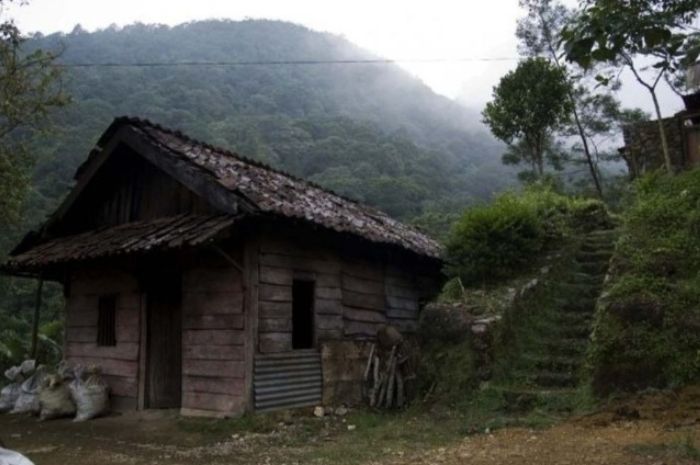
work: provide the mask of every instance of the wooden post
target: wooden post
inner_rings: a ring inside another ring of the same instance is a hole
[[[43,277],[40,273],[36,294],[35,305],[32,328],[31,340],[30,359],[36,359],[37,355],[38,347],[38,335],[40,312],[42,301]]]

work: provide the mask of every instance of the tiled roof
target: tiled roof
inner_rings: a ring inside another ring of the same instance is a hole
[[[396,245],[421,255],[437,258],[440,254],[440,247],[438,243],[416,229],[392,218],[382,211],[343,197],[323,188],[255,161],[240,156],[231,152],[190,138],[180,132],[171,130],[142,119],[122,117],[115,120],[112,126],[130,125],[143,135],[150,143],[155,145],[168,155],[182,158],[210,172],[222,186],[238,194],[256,207],[259,211],[307,221],[339,232],[350,233],[374,242]]]
[[[17,255],[11,256],[3,268],[10,269],[30,269],[67,262],[144,252],[157,249],[169,249],[187,246],[195,246],[208,242],[234,223],[237,217],[230,215],[179,215],[152,220],[128,223],[115,226],[102,228],[78,234],[51,239]]]

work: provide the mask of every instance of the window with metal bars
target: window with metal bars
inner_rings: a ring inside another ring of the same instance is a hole
[[[97,346],[116,346],[116,295],[99,296],[98,307],[98,315]]]

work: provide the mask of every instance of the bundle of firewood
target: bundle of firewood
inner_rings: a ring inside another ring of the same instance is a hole
[[[365,396],[370,407],[379,408],[402,408],[406,403],[407,399],[405,385],[406,378],[404,368],[409,357],[405,352],[400,334],[389,326],[389,335],[381,334],[377,344],[372,344],[364,373]]]

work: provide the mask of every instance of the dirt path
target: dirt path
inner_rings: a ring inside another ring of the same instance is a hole
[[[360,412],[345,418],[281,417],[227,422],[183,420],[169,413],[145,413],[116,416],[79,424],[64,420],[40,423],[30,417],[0,416],[0,437],[7,445],[28,455],[37,465],[150,464],[186,465],[195,464],[339,464],[362,463],[379,465],[444,464],[508,465],[529,464],[683,465],[700,463],[700,387],[675,394],[641,396],[610,407],[594,415],[570,420],[546,429],[507,428],[492,433],[463,436],[428,419],[402,416],[373,416]],[[347,425],[357,423],[350,432]]]

